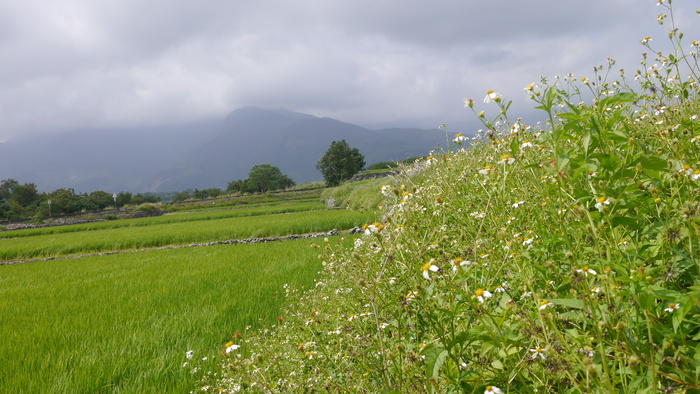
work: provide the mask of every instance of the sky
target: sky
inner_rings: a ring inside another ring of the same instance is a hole
[[[463,98],[474,98],[479,103],[489,88],[513,100],[512,115],[525,116],[535,111],[523,88],[541,77],[572,72],[577,77],[592,77],[594,66],[605,64],[610,56],[632,76],[646,50],[638,41],[650,35],[656,47],[667,50],[666,30],[656,23],[656,14],[668,11],[655,0],[487,0],[254,0],[54,0],[0,0],[0,142],[15,136],[87,128],[140,127],[217,118],[243,106],[279,107],[371,127],[436,127],[444,122],[452,132],[473,132],[473,114],[463,107]],[[700,40],[700,17],[693,12],[700,7],[699,0],[674,0],[675,20],[689,41]]]

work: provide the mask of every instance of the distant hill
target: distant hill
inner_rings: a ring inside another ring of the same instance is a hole
[[[144,192],[149,191],[174,191],[192,188],[226,187],[227,182],[237,179],[244,179],[253,165],[267,163],[277,166],[297,183],[323,180],[315,165],[332,141],[344,139],[363,154],[367,164],[383,161],[395,161],[409,157],[426,155],[434,146],[445,144],[445,133],[436,129],[394,129],[370,130],[334,119],[317,117],[282,109],[266,109],[255,107],[245,107],[230,113],[225,119],[186,125],[155,128],[144,130],[85,130],[30,139],[11,140],[0,145],[0,179],[13,178],[21,182],[33,182],[43,191],[50,191],[62,187],[71,187],[81,193],[95,190]]]

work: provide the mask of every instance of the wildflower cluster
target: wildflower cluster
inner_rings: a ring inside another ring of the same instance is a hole
[[[418,176],[399,177],[380,189],[387,211],[381,222],[366,225],[350,248],[328,241],[323,251],[324,271],[317,287],[291,298],[286,318],[278,326],[241,341],[235,351],[246,356],[227,358],[221,389],[243,388],[256,392],[302,392],[306,391],[523,393],[542,392],[627,392],[682,391],[700,389],[700,279],[700,264],[696,256],[700,243],[700,177],[693,177],[700,166],[700,129],[696,55],[679,51],[672,56],[658,55],[657,64],[628,82],[624,77],[609,83],[598,66],[592,78],[559,77],[526,86],[525,91],[547,115],[547,121],[532,127],[508,119],[509,100],[494,91],[487,91],[483,105],[500,107],[499,114],[490,120],[471,98],[464,101],[485,127],[471,142],[470,148],[430,158]],[[672,25],[672,40],[680,45],[681,38]],[[671,10],[670,1],[658,3]]]

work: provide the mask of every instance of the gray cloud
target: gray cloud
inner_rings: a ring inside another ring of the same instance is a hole
[[[655,23],[655,15],[665,10],[653,0],[593,0],[582,3],[557,0],[505,1],[446,0],[430,3],[416,0],[300,1],[265,0],[256,2],[165,0],[67,0],[50,2],[30,0],[0,3],[0,133],[0,141],[15,135],[85,127],[154,125],[223,115],[243,105],[279,106],[365,125],[435,126],[445,121],[464,128],[470,116],[462,107],[462,97],[480,98],[486,89],[494,89],[515,100],[514,110],[530,111],[521,88],[544,75],[562,74],[591,75],[593,66],[603,64],[609,55],[617,60],[619,68],[636,69],[644,48],[637,41],[647,35],[654,36],[654,45],[664,45],[664,29]],[[690,39],[700,38],[697,17],[689,4],[677,2],[677,22]]]

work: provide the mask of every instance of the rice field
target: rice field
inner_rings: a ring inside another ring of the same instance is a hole
[[[0,337],[4,339],[0,351],[0,392],[188,392],[195,389],[204,371],[214,371],[224,346],[236,331],[243,334],[274,324],[285,302],[284,284],[299,288],[311,286],[320,268],[319,250],[311,245],[324,241],[297,240],[271,243],[224,245],[195,248],[166,249],[31,262],[0,266]],[[370,214],[342,210],[320,211],[317,205],[304,202],[283,214],[282,207],[256,207],[226,211],[175,214],[162,217],[99,223],[0,233],[0,260],[39,257],[68,257],[76,253],[133,250],[143,248],[220,240],[307,233],[349,228],[371,220]],[[351,238],[331,237],[330,242],[352,242]]]
[[[160,247],[168,245],[184,245],[194,243],[221,241],[232,239],[278,236],[329,231],[333,229],[347,229],[371,220],[373,214],[344,210],[324,210],[257,216],[231,217],[205,220],[179,221],[161,223],[157,220],[149,221],[147,225],[140,225],[124,227],[107,222],[85,225],[76,225],[77,229],[62,229],[58,227],[51,229],[24,230],[0,234],[5,237],[25,231],[36,235],[0,239],[0,261],[20,260],[52,257],[57,258],[78,254],[120,251]],[[38,230],[48,230],[47,234]]]
[[[203,221],[241,217],[259,216],[321,210],[325,210],[325,205],[317,201],[312,202],[304,202],[277,204],[271,204],[237,207],[230,207],[214,209],[197,208],[190,211],[173,213],[160,216],[140,218],[125,220],[106,221],[62,226],[47,227],[0,232],[0,239],[26,237],[39,235],[98,230],[128,227],[140,227],[158,224],[185,223],[183,222]]]

